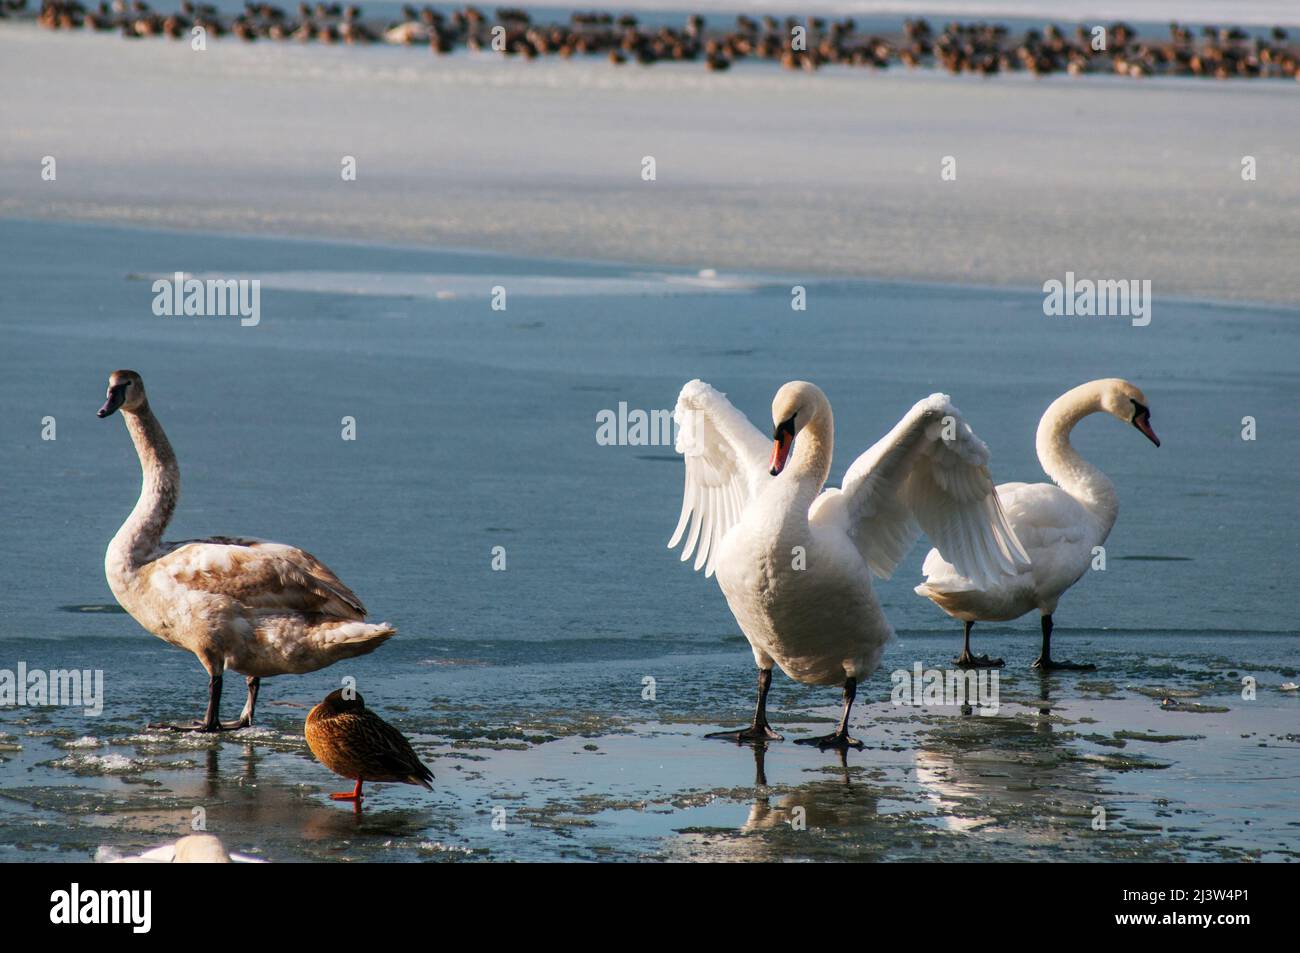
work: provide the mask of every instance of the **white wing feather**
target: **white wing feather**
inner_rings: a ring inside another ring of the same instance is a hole
[[[685,461],[685,485],[680,519],[667,548],[675,548],[686,533],[681,559],[686,562],[695,553],[694,570],[704,568],[706,576],[711,576],[722,540],[739,519],[748,502],[757,494],[761,479],[766,475],[770,442],[720,392],[698,379],[683,386],[673,415],[678,428],[676,448]]]
[[[847,471],[841,491],[829,490],[814,504],[813,518],[839,519],[874,574],[887,579],[923,530],[944,558],[968,578],[990,586],[1006,575],[1016,575],[1029,567],[1029,558],[1005,517],[988,469],[989,452],[945,394],[934,394],[916,404],[889,433],[859,457]]]

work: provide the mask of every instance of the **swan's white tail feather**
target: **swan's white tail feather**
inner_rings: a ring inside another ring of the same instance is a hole
[[[396,628],[387,623],[369,623],[350,621],[322,623],[314,628],[312,634],[319,646],[340,658],[353,657],[369,653],[395,634]]]

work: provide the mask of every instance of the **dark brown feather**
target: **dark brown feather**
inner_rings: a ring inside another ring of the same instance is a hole
[[[418,784],[430,789],[433,776],[401,733],[365,707],[359,695],[352,701],[343,701],[341,691],[337,691],[310,711],[306,721],[305,733],[309,748],[321,763],[339,775],[353,780]]]

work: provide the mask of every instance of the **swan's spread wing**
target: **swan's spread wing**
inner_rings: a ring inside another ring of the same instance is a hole
[[[925,531],[942,555],[966,577],[989,586],[1005,575],[1018,573],[1029,567],[1029,559],[1008,523],[987,467],[989,452],[945,395],[935,394],[915,404],[894,429],[854,462],[845,477],[841,492],[818,502],[833,515],[839,518],[874,573],[887,579],[921,531]]]
[[[685,460],[685,483],[683,503],[678,525],[668,545],[672,549],[687,535],[681,558],[686,561],[695,553],[695,570],[705,567],[706,576],[712,575],[720,543],[758,490],[759,482],[767,471],[767,457],[771,444],[721,393],[702,381],[692,380],[681,390],[674,413],[678,430],[676,448]]]
[[[287,545],[250,538],[214,537],[205,540],[184,541],[172,544],[172,550],[154,561],[152,572],[156,585],[165,577],[171,584],[230,597],[250,608],[314,613],[339,619],[362,620],[367,611],[356,595],[323,564],[309,553]]]

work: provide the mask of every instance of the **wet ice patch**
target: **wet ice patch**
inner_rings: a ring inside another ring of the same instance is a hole
[[[106,774],[130,773],[134,771],[143,770],[143,763],[119,754],[110,754],[105,756],[89,755],[70,755],[51,763],[53,767],[69,770],[79,773]]]
[[[474,854],[473,849],[459,845],[451,845],[438,841],[421,841],[416,844],[417,849],[423,852],[459,855],[468,857]]]
[[[440,300],[491,298],[495,285],[504,288],[511,297],[624,296],[662,296],[708,292],[730,293],[751,292],[763,286],[764,282],[753,278],[712,274],[687,275],[664,272],[644,272],[615,277],[594,276],[505,275],[314,271],[287,271],[261,274],[259,279],[264,290],[368,296],[404,297]]]
[[[131,775],[159,769],[174,770],[183,770],[195,767],[195,762],[183,759],[171,762],[164,762],[148,758],[131,758],[120,754],[113,753],[105,755],[72,754],[49,763],[50,767],[70,771],[79,775]]]
[[[162,730],[134,734],[125,739],[128,743],[140,745],[163,746],[186,749],[206,749],[218,744],[222,736],[216,733],[186,732],[174,732]]]
[[[230,736],[241,740],[272,740],[280,738],[281,733],[269,727],[261,726],[250,726],[237,730]]]

